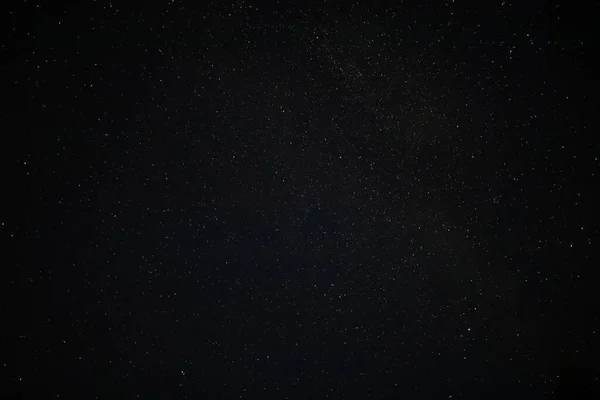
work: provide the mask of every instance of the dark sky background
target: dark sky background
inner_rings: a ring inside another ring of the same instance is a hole
[[[91,2],[11,2],[2,11],[0,90],[3,96],[1,157],[3,210],[1,216],[3,309],[1,395],[9,398],[148,399],[318,399],[322,398],[383,399],[555,399],[592,398],[600,383],[598,263],[592,256],[599,246],[598,203],[598,70],[591,65],[598,53],[600,3],[540,1],[351,2],[205,2],[159,1],[136,4],[98,0]]]

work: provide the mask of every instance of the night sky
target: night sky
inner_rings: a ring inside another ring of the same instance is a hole
[[[541,1],[351,2],[183,2],[178,0],[137,3],[100,1],[16,2],[2,5],[0,87],[3,99],[1,160],[3,204],[0,225],[3,305],[0,398],[150,399],[507,399],[592,399],[600,384],[600,296],[597,252],[600,242],[599,200],[598,71],[591,62],[598,54],[600,3]]]

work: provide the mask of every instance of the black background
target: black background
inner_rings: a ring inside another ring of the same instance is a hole
[[[300,2],[145,2],[139,5],[99,2],[14,2],[4,6],[1,50],[3,107],[2,186],[3,303],[6,317],[2,337],[2,395],[19,398],[507,398],[592,398],[599,384],[597,266],[592,255],[598,246],[597,187],[599,147],[597,137],[597,72],[591,60],[598,55],[598,2],[580,6],[563,2]]]

